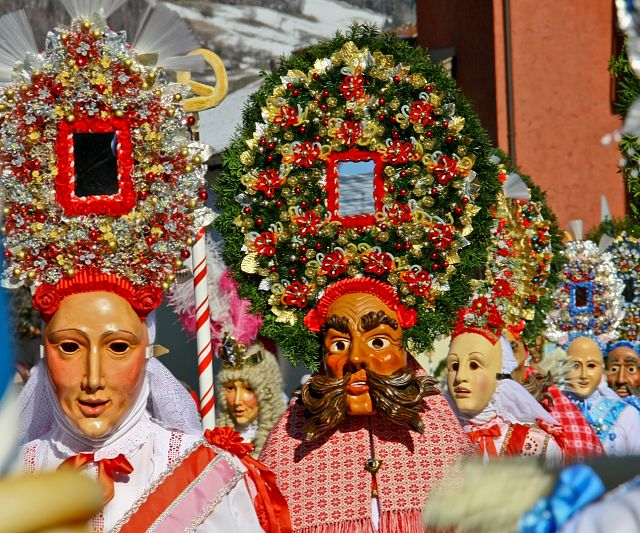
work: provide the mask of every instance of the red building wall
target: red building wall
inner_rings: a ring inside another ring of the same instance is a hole
[[[564,228],[569,220],[581,218],[588,229],[600,221],[600,194],[606,194],[613,216],[623,216],[625,212],[625,186],[616,166],[620,157],[615,145],[603,146],[600,138],[620,127],[620,121],[611,111],[611,85],[607,65],[611,55],[615,22],[612,0],[593,0],[587,4],[581,0],[510,0],[513,100],[516,164],[546,192],[549,203]],[[456,55],[456,78],[463,91],[474,103],[491,136],[503,150],[508,151],[508,142],[503,0],[418,0],[418,42],[428,48],[454,47]]]

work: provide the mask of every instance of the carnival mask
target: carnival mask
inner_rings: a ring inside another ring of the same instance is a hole
[[[148,339],[146,326],[126,300],[112,293],[104,292],[72,294],[64,299],[46,327],[44,341],[45,361],[62,410],[80,432],[89,437],[102,437],[114,431],[137,399],[144,379]]]
[[[498,379],[497,374],[501,372],[502,362],[502,351],[500,341],[494,344],[482,335],[468,332],[457,335],[451,342],[447,359],[448,376],[447,380],[449,393],[455,402],[458,409],[465,417],[472,418],[484,410],[495,393]]]
[[[640,386],[640,357],[636,351],[629,346],[622,345],[613,349],[606,358],[606,364],[607,380],[610,387],[621,397],[627,397],[635,394]]]
[[[398,325],[397,314],[377,297],[362,293],[351,293],[337,298],[328,308],[326,321],[323,327],[324,364],[326,369],[326,375],[313,376],[302,389],[302,399],[308,413],[308,422],[305,428],[305,439],[311,440],[335,427],[348,415],[368,415],[379,414],[418,431],[423,430],[419,414],[425,407],[422,399],[425,395],[438,393],[433,378],[417,377],[407,363],[407,355],[402,344],[402,328]]]
[[[260,407],[253,388],[247,381],[237,380],[226,382],[224,392],[228,410],[236,425],[243,426],[251,423],[259,416]]]
[[[603,373],[603,356],[601,351],[593,339],[586,337],[579,337],[572,341],[568,348],[567,352],[568,358],[571,363],[571,370],[568,372],[566,380],[568,387],[578,396],[584,398],[589,397],[597,388],[601,382]]]

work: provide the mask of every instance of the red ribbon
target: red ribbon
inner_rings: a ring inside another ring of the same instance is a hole
[[[247,470],[249,476],[253,482],[264,505],[264,511],[266,511],[268,524],[262,524],[269,533],[292,533],[291,521],[287,502],[277,486],[274,473],[248,453],[253,450],[253,444],[243,442],[242,437],[230,427],[218,427],[212,430],[206,430],[204,434],[205,439],[211,444],[227,451],[239,458]]]
[[[119,473],[127,475],[133,473],[133,467],[123,454],[120,454],[114,458],[95,461],[94,453],[83,453],[67,458],[58,468],[65,468],[80,469],[89,463],[94,462],[98,465],[98,480],[103,490],[106,505],[114,497],[114,480],[115,474]]]
[[[489,457],[499,457],[493,439],[495,437],[500,437],[502,433],[498,425],[493,425],[493,426],[469,432],[467,434],[474,444],[478,444],[478,449],[479,455],[484,456],[485,450]]]

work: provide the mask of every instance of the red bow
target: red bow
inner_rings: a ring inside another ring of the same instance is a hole
[[[479,455],[484,456],[485,450],[489,457],[497,457],[498,455],[493,439],[495,437],[500,437],[502,433],[498,425],[493,425],[493,426],[469,432],[467,434],[473,443],[478,445],[478,449]]]
[[[98,480],[103,490],[106,505],[114,497],[114,480],[115,474],[119,473],[127,475],[133,473],[133,467],[123,454],[120,454],[114,458],[95,461],[94,453],[83,453],[67,458],[58,468],[67,468],[80,469],[89,463],[94,462],[98,465]]]
[[[239,433],[229,427],[217,427],[212,430],[206,430],[204,434],[205,439],[211,444],[229,452],[239,458],[247,469],[249,476],[253,482],[262,501],[262,509],[267,513],[267,524],[261,524],[269,533],[291,533],[292,529],[288,506],[284,497],[277,486],[274,473],[269,469],[251,456],[249,452],[253,450],[253,444],[244,443]]]

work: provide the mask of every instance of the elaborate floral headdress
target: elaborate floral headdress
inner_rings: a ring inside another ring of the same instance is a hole
[[[0,88],[0,159],[4,200],[5,260],[4,283],[10,286],[29,285],[34,292],[34,305],[46,320],[52,316],[64,296],[77,292],[107,290],[125,297],[141,317],[157,307],[189,252],[198,229],[208,221],[204,175],[210,148],[192,139],[197,116],[185,110],[189,105],[190,86],[167,81],[164,68],[185,69],[193,66],[193,58],[174,57],[156,37],[160,30],[165,43],[173,43],[176,57],[197,46],[185,23],[161,3],[148,13],[135,45],[127,43],[125,33],[110,29],[105,18],[124,2],[120,0],[100,2],[64,2],[73,19],[68,27],[58,27],[48,34],[45,50],[39,53],[24,13],[9,14],[0,19],[0,47],[11,64],[0,67],[0,72],[12,75]],[[16,34],[29,36],[21,56],[8,54],[6,44]],[[187,73],[178,76],[188,81]]]
[[[222,215],[215,221],[225,240],[225,259],[239,281],[241,291],[265,317],[263,333],[277,341],[292,360],[316,367],[320,350],[316,334],[323,319],[324,300],[339,291],[353,292],[355,285],[365,284],[386,302],[415,315],[406,336],[419,348],[429,344],[437,333],[445,333],[449,327],[447,316],[456,312],[468,294],[470,273],[484,261],[481,241],[489,227],[485,207],[491,203],[499,187],[495,167],[489,160],[489,147],[485,133],[449,78],[421,51],[390,36],[379,37],[374,29],[354,27],[349,34],[306,50],[284,62],[278,71],[267,78],[244,115],[244,126],[225,155],[223,174],[215,186]],[[473,231],[474,243],[465,239]]]
[[[618,338],[619,334],[617,329],[625,313],[623,294],[624,285],[618,277],[612,255],[599,249],[594,242],[586,240],[575,240],[569,242],[564,253],[567,259],[559,284],[553,295],[554,307],[547,316],[547,329],[545,335],[551,341],[565,348],[577,337],[591,337],[603,350],[607,343]],[[581,239],[581,226],[574,224],[574,234],[577,239]]]
[[[495,218],[483,279],[476,282],[470,305],[459,312],[453,336],[466,332],[479,333],[495,344],[498,340],[504,328],[509,329],[516,337],[520,337],[527,324],[535,318],[541,298],[546,294],[546,283],[551,273],[553,258],[552,240],[553,236],[552,221],[545,219],[542,214],[543,203],[531,198],[531,190],[534,186],[529,180],[525,182],[522,176],[508,166],[506,155],[498,152],[494,157],[499,164],[499,178],[503,185],[503,191],[492,211]],[[537,198],[542,197],[537,189]]]
[[[611,237],[611,241],[606,250],[612,256],[618,275],[623,284],[623,301],[625,308],[625,314],[618,327],[619,338],[636,344],[640,343],[640,224],[632,218],[616,219],[606,218],[588,237],[595,242],[599,242],[603,238]],[[611,345],[608,350],[612,349]]]

